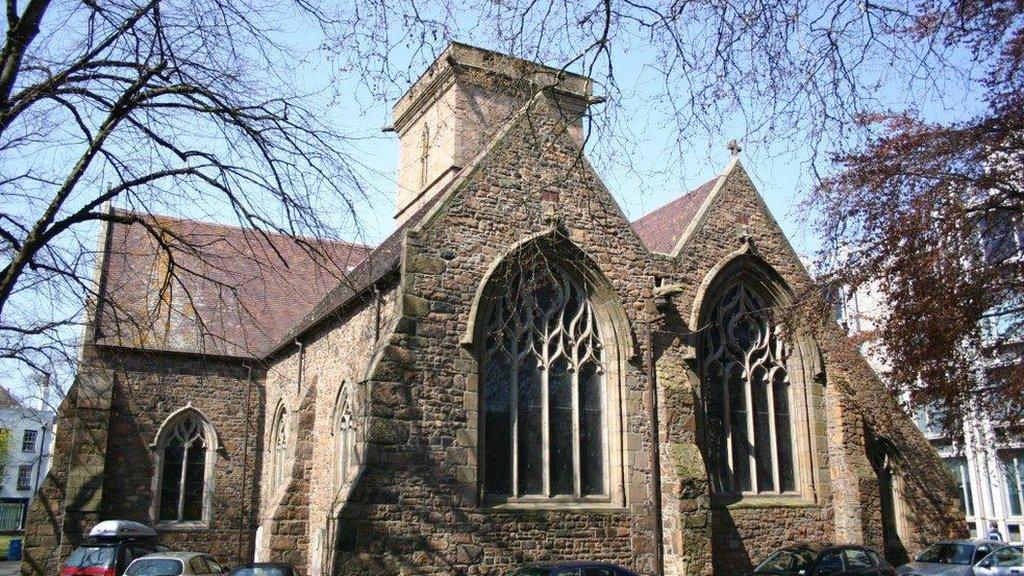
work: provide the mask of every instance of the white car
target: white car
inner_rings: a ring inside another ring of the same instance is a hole
[[[162,552],[146,555],[133,561],[124,572],[124,576],[219,576],[224,573],[223,569],[210,554],[194,552]]]

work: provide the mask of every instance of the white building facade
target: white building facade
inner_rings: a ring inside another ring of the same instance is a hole
[[[974,410],[964,422],[963,445],[956,445],[942,427],[942,414],[931,408],[914,407],[914,421],[946,462],[958,481],[966,524],[972,537],[987,537],[990,522],[995,522],[1004,540],[1019,543],[1024,539],[1024,434],[1021,429],[1006,425],[982,410]],[[851,335],[868,334],[875,331],[877,320],[884,317],[886,309],[877,289],[863,289],[855,293],[842,295],[836,313]],[[869,340],[862,345],[862,352],[883,379],[887,371],[887,357]],[[979,367],[979,393],[984,394],[989,375],[1000,368],[1000,364],[994,362],[989,365]],[[1020,358],[1021,347],[1017,345],[1008,346],[1006,357]],[[1020,246],[1024,248],[1024,234],[1020,234]]]
[[[23,530],[29,503],[49,470],[53,447],[55,415],[51,410],[27,407],[3,392],[0,402],[0,443],[5,444],[2,451],[4,455],[0,472],[0,534],[16,533]]]

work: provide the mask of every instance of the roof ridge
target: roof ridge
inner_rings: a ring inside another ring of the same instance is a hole
[[[113,212],[124,214],[182,223],[200,225],[207,228],[215,228],[250,233],[256,237],[265,236],[282,239],[288,239],[299,242],[306,241],[313,243],[324,243],[336,245],[344,245],[354,248],[360,248],[371,252],[377,247],[367,244],[346,240],[323,238],[306,235],[296,235],[275,231],[256,228],[251,228],[214,221],[191,218],[166,214],[158,214],[114,207]]]

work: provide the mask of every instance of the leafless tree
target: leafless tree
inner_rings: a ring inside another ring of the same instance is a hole
[[[170,257],[180,251],[204,262],[203,247],[161,225],[152,213],[233,214],[238,222],[259,234],[280,233],[303,238],[330,238],[355,221],[350,207],[365,191],[350,162],[345,136],[323,122],[309,95],[292,88],[283,74],[295,56],[276,24],[277,19],[301,21],[315,31],[324,22],[314,6],[301,2],[158,0],[112,0],[93,1],[10,0],[5,3],[7,31],[0,57],[0,186],[5,204],[0,209],[0,358],[48,374],[74,358],[75,333],[68,328],[84,321],[83,306],[94,295],[92,280],[98,222],[141,225]],[[173,274],[201,274],[180,264]],[[104,210],[108,201],[128,210]],[[304,243],[311,252],[317,251],[317,241]]]
[[[835,173],[851,169],[850,156],[867,150],[865,167],[884,124],[872,122],[893,107],[928,101],[962,108],[963,93],[978,95],[977,118],[964,125],[1012,126],[999,116],[1019,109],[1022,6],[1011,1],[936,0],[931,2],[856,0],[690,0],[668,1],[618,0],[360,0],[322,5],[305,0],[281,6],[256,0],[67,2],[7,0],[7,33],[0,72],[0,176],[7,204],[0,215],[0,246],[9,259],[0,276],[0,343],[4,355],[41,369],[67,336],[56,328],[81,315],[78,309],[42,314],[29,303],[45,300],[80,301],[93,257],[83,223],[109,219],[99,208],[107,200],[156,213],[177,203],[214,202],[233,211],[241,222],[262,230],[323,236],[332,231],[315,207],[329,194],[345,205],[360,188],[340,134],[319,119],[275,73],[288,64],[275,22],[298,18],[313,23],[316,38],[330,54],[340,79],[360,84],[356,96],[366,107],[396,98],[451,40],[463,40],[592,76],[609,100],[587,119],[601,141],[590,143],[607,161],[629,161],[634,112],[642,107],[667,137],[664,166],[678,165],[690,145],[729,130],[749,142],[789,142],[793,149],[809,145],[815,161],[810,167]],[[880,233],[825,208],[835,226],[829,237],[857,245]],[[860,260],[862,277],[883,277],[878,262]],[[641,80],[623,79],[621,65],[628,60]],[[924,138],[916,144],[939,151],[941,140]],[[955,86],[955,103],[937,96]],[[988,133],[978,130],[968,134],[976,145]],[[1003,141],[1019,152],[1020,138]],[[979,175],[977,155],[966,160]]]

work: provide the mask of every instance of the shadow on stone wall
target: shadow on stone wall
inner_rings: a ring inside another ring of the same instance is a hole
[[[742,574],[752,572],[754,568],[751,558],[751,552],[747,547],[736,521],[728,508],[722,507],[712,508],[711,517],[711,531],[712,565],[713,573],[717,575],[736,574]]]

